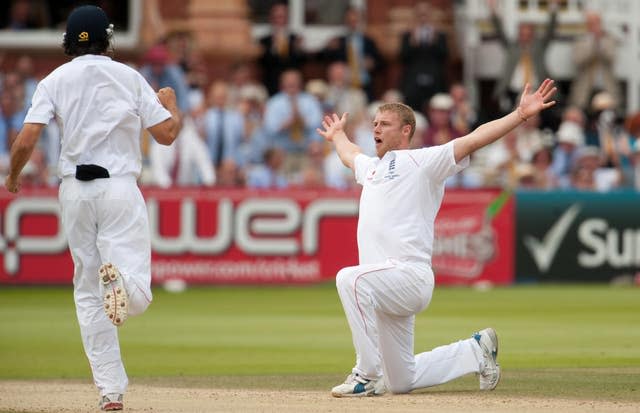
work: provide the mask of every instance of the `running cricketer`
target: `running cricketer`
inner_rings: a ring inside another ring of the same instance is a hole
[[[87,5],[74,9],[68,17],[63,43],[65,53],[73,57],[71,61],[58,67],[38,84],[22,128],[11,149],[10,171],[5,181],[6,188],[14,194],[20,190],[19,175],[29,158],[45,125],[55,118],[61,132],[61,148],[58,170],[61,181],[59,192],[63,226],[74,263],[74,300],[84,348],[92,370],[94,381],[100,393],[99,406],[102,410],[121,410],[128,381],[121,357],[117,329],[128,317],[144,313],[151,301],[150,238],[146,206],[136,181],[141,171],[140,137],[143,129],[147,129],[158,143],[170,146],[181,128],[174,90],[165,87],[156,93],[138,72],[126,65],[114,61],[107,55],[111,48],[113,28],[102,8]]]

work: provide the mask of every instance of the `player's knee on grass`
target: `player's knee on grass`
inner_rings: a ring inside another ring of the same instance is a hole
[[[404,394],[410,392],[412,389],[412,384],[410,381],[400,380],[393,380],[390,382],[388,376],[386,384],[389,391],[394,394]]]

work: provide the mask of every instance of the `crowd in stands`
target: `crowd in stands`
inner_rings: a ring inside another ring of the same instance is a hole
[[[400,83],[376,97],[373,81],[385,62],[374,40],[366,34],[359,9],[348,8],[345,17],[346,34],[329,42],[322,50],[312,53],[305,51],[303,38],[289,29],[287,4],[275,4],[271,10],[269,34],[257,41],[263,50],[254,67],[248,63],[237,64],[226,79],[208,79],[202,57],[179,42],[162,42],[150,48],[141,58],[138,69],[155,89],[166,86],[174,88],[183,118],[182,130],[175,144],[166,148],[143,135],[143,185],[165,188],[176,186],[200,186],[226,188],[328,188],[345,189],[355,187],[354,178],[329,145],[316,132],[325,114],[349,112],[347,135],[369,155],[375,156],[372,119],[379,104],[399,100],[414,108],[418,123],[411,145],[415,148],[443,144],[476,128],[481,110],[470,102],[465,86],[446,76],[449,40],[431,19],[434,14],[426,2],[415,5],[415,27],[402,34],[397,58],[403,69]],[[449,180],[448,186],[461,188],[564,189],[603,191],[619,189],[640,189],[640,113],[623,115],[621,90],[613,74],[616,44],[603,28],[598,14],[586,14],[586,33],[575,40],[574,59],[577,69],[568,95],[559,97],[558,112],[561,118],[554,124],[538,118],[531,119],[502,139],[474,154],[469,167]],[[539,37],[530,23],[522,23],[516,40],[504,35],[495,1],[488,1],[496,34],[506,53],[503,75],[496,81],[495,100],[505,113],[515,106],[524,81],[537,85],[546,75],[544,54],[554,34],[557,2],[550,0],[550,17],[546,32]],[[9,149],[20,128],[37,82],[30,56],[23,56],[0,74],[0,175],[7,173]],[[60,132],[54,122],[46,127],[43,137],[24,171],[24,186],[57,186],[56,169]],[[322,62],[326,73],[320,78],[304,79],[303,65],[311,58]]]

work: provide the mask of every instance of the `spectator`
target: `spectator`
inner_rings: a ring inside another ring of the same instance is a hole
[[[215,171],[209,153],[205,139],[204,128],[206,108],[202,95],[193,95],[190,104],[190,110],[187,115],[183,117],[183,123],[178,139],[178,146],[177,184],[180,186],[190,186],[203,185],[209,187],[214,185],[216,180]]]
[[[499,40],[505,52],[505,61],[502,72],[496,83],[494,91],[494,97],[498,102],[503,112],[510,112],[516,103],[516,99],[525,83],[532,85],[539,83],[548,77],[548,72],[545,66],[545,55],[550,42],[554,36],[557,25],[558,0],[550,0],[549,5],[551,11],[549,22],[543,37],[536,37],[535,26],[532,22],[520,22],[518,29],[518,38],[514,41],[510,40],[506,35],[500,18],[497,13],[496,0],[488,0],[491,11],[491,20]]]
[[[244,120],[242,114],[234,108],[227,108],[228,90],[228,86],[226,82],[222,81],[216,81],[210,86],[208,97],[209,107],[205,114],[204,123],[204,127],[207,145],[211,160],[217,171],[223,160],[234,158],[234,150],[244,138]]]
[[[553,144],[553,137],[550,131],[541,129],[541,118],[538,114],[531,117],[516,130],[517,138],[517,146],[520,156],[520,158],[526,162],[530,162],[533,157],[533,152],[542,146],[549,146]]]
[[[150,84],[155,91],[162,87],[172,87],[175,91],[179,109],[183,112],[187,112],[189,108],[188,98],[189,90],[184,72],[180,66],[174,63],[167,47],[163,44],[159,43],[148,50],[143,58],[143,64],[140,68],[140,72]]]
[[[228,158],[223,160],[217,171],[217,177],[216,186],[220,188],[240,188],[244,186],[246,177],[243,169],[239,168],[233,159]]]
[[[376,71],[382,67],[384,62],[375,41],[370,37],[364,33],[364,24],[362,20],[362,11],[356,8],[350,6],[345,13],[345,24],[347,31],[346,35],[331,40],[321,53],[321,57],[328,63],[338,61],[345,62],[349,69],[349,78],[353,87],[361,88],[366,92],[368,100],[372,101],[374,96],[373,83],[373,77]]]
[[[251,66],[245,62],[237,62],[232,65],[228,83],[228,97],[227,106],[236,109],[242,98],[241,94],[245,87],[256,85],[256,80]]]
[[[429,124],[423,137],[424,146],[431,146],[444,144],[458,137],[462,136],[462,133],[453,127],[451,121],[451,113],[454,103],[450,95],[443,93],[439,93],[431,97],[429,102],[427,119]]]
[[[584,145],[584,138],[583,133],[579,125],[571,121],[563,121],[560,126],[556,134],[557,140],[557,144],[553,152],[552,170],[558,178],[559,187],[568,188],[571,184],[571,177],[572,167],[575,163],[578,149]]]
[[[266,150],[264,154],[264,163],[255,166],[249,169],[247,179],[247,187],[254,189],[281,189],[289,186],[288,180],[283,171],[285,159],[285,153],[281,148],[275,147],[271,147]]]
[[[636,138],[631,145],[629,157],[629,164],[624,169],[623,174],[624,183],[624,187],[633,189],[640,192],[640,141]]]
[[[259,63],[262,73],[263,84],[267,87],[270,96],[278,92],[280,78],[283,72],[290,69],[301,69],[303,64],[306,60],[306,55],[303,49],[303,41],[301,37],[289,30],[288,25],[289,13],[287,3],[276,3],[271,7],[269,20],[271,31],[269,35],[261,38],[259,42],[262,49],[261,55],[259,59]]]
[[[403,66],[400,89],[405,97],[405,103],[417,111],[423,110],[424,106],[434,94],[447,92],[447,78],[446,74],[448,54],[447,38],[445,33],[437,29],[432,20],[432,11],[427,2],[418,2],[414,9],[414,27],[401,35],[400,60]]]
[[[619,41],[603,29],[600,15],[594,12],[588,12],[585,17],[587,33],[577,39],[574,43],[572,48],[575,67],[575,73],[570,91],[570,103],[586,110],[593,94],[600,91],[606,91],[611,97],[617,106],[620,102],[621,94],[619,85],[614,72],[614,65]]]
[[[533,188],[541,190],[550,190],[558,187],[558,178],[552,167],[553,155],[552,150],[549,146],[543,145],[538,146],[540,147],[534,148],[531,163],[528,165],[531,165],[533,169]]]
[[[467,90],[463,84],[459,83],[455,83],[450,86],[449,93],[453,101],[453,106],[451,110],[451,120],[452,126],[462,134],[468,134],[477,122],[477,115],[475,110],[469,100]]]
[[[242,132],[243,130],[242,139],[231,141],[230,146],[230,156],[241,169],[246,169],[249,165],[262,162],[262,156],[267,144],[267,140],[263,124],[264,112],[265,104],[268,94],[264,86],[255,84],[247,84],[242,87],[239,94],[239,101],[236,107],[242,117],[243,123]]]
[[[280,148],[286,152],[285,167],[285,172],[289,177],[298,173],[303,167],[304,159],[310,142],[322,139],[315,131],[321,125],[323,113],[321,105],[315,97],[302,90],[302,76],[300,72],[294,69],[283,72],[281,79],[281,87],[280,92],[270,98],[266,104],[264,123],[268,139],[271,144]]]
[[[619,122],[615,111],[617,104],[613,96],[606,92],[600,92],[593,96],[589,121],[585,132],[586,144],[592,146],[599,147],[602,152],[603,160],[604,164],[609,167],[616,167],[620,166],[620,141],[624,139],[622,132],[622,126]]]
[[[512,130],[501,139],[483,148],[482,157],[485,161],[483,171],[484,185],[491,187],[517,188],[521,177],[521,169],[520,165],[528,163],[521,158],[517,145],[518,137],[516,130]]]
[[[350,81],[350,76],[348,66],[343,62],[337,61],[330,64],[327,68],[327,76],[328,88],[326,100],[326,105],[332,112],[341,113],[349,113],[351,120],[358,119],[365,115],[367,104],[367,95],[359,88],[353,87]]]
[[[581,185],[585,182],[592,181],[592,189],[601,192],[606,192],[618,188],[622,182],[622,174],[618,167],[611,167],[603,165],[603,154],[599,147],[592,146],[585,146],[578,149],[574,166],[574,175],[574,182],[577,178]]]
[[[31,103],[31,99],[35,91],[38,81],[34,74],[34,70],[33,59],[27,55],[21,55],[16,62],[15,72],[18,76],[23,86],[24,93],[24,103],[23,110],[27,110]]]

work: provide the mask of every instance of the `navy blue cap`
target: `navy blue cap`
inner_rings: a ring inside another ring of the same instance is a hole
[[[106,13],[99,7],[91,5],[85,5],[77,8],[72,11],[68,17],[65,35],[65,39],[70,42],[81,44],[89,44],[98,41],[104,40],[108,38],[108,33],[111,29]]]

